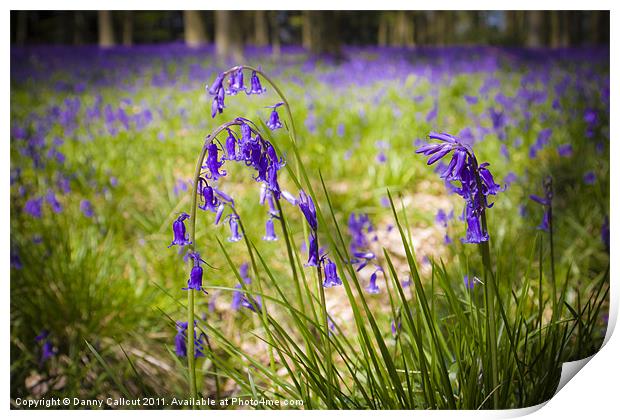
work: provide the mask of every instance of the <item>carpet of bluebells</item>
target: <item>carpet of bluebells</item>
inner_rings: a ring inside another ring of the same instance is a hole
[[[540,51],[478,47],[398,49],[347,47],[345,61],[311,58],[300,48],[287,48],[275,59],[268,50],[246,49],[245,63],[217,63],[211,47],[191,49],[175,44],[102,50],[92,47],[11,48],[11,397],[187,396],[187,289],[195,296],[195,355],[199,395],[303,399],[307,408],[453,408],[514,407],[536,404],[551,396],[561,362],[591,355],[598,350],[606,331],[609,254],[609,50],[592,49]],[[272,86],[245,71],[246,92],[229,88],[244,81],[231,79],[225,101],[217,90],[218,74],[236,64],[248,64],[263,71],[286,95],[298,134],[295,145],[290,139],[291,122]],[[497,313],[497,361],[513,370],[489,379],[483,320]],[[479,255],[478,243],[488,244],[500,304],[485,307],[487,257]],[[225,129],[207,151],[205,175],[193,186],[195,165],[207,135],[224,123]],[[234,146],[256,140],[257,158],[240,158]],[[186,223],[196,223],[196,243],[189,244]],[[198,191],[198,213],[190,219],[194,186]],[[465,179],[469,169],[480,177]]]

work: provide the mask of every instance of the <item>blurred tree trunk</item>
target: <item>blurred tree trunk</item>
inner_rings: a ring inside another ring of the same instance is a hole
[[[302,45],[304,49],[309,50],[311,47],[311,32],[310,11],[302,11]]]
[[[342,52],[340,47],[338,13],[337,11],[309,11],[311,27],[311,41],[310,50],[312,54],[319,55],[327,55],[337,59],[342,59]]]
[[[80,45],[84,44],[84,35],[86,27],[84,15],[82,11],[74,11],[73,14],[73,45]]]
[[[609,44],[610,26],[609,11],[595,11],[592,18],[593,24],[592,33],[593,43],[599,45]]]
[[[103,48],[111,47],[115,45],[114,32],[112,16],[112,11],[98,11],[98,32],[99,46]]]
[[[133,43],[133,16],[132,11],[124,11],[123,14],[122,38],[123,46],[131,46]]]
[[[412,17],[408,11],[398,11],[395,16],[393,45],[400,46],[405,46],[410,47],[414,45],[414,23]]]
[[[425,11],[420,11],[418,12],[414,12],[414,17],[415,21],[414,25],[415,31],[415,41],[416,45],[423,45],[427,44],[428,40],[428,28]]]
[[[582,34],[583,32],[582,16],[581,12],[577,11],[569,11],[570,28],[571,28],[570,32],[571,46],[578,46],[582,44],[583,38]]]
[[[193,47],[197,47],[205,44],[207,41],[205,26],[200,11],[194,11],[186,10],[183,12],[184,24],[184,37],[186,45]]]
[[[239,23],[241,15],[239,11],[215,10],[215,36],[216,54],[219,60],[232,60],[237,62],[241,62],[243,58],[243,50],[241,29]]]
[[[378,46],[385,46],[388,44],[389,26],[389,19],[388,12],[381,12],[379,18],[378,35]]]
[[[270,11],[269,14],[269,19],[271,30],[271,36],[272,56],[276,59],[280,58],[281,50],[280,31],[280,27],[277,14],[277,11]]]
[[[254,45],[259,46],[266,46],[269,44],[269,40],[268,25],[266,11],[262,10],[257,10],[259,11],[254,11]]]
[[[17,11],[16,34],[15,41],[17,45],[23,45],[27,42],[28,26],[28,11]]]
[[[543,45],[544,36],[545,16],[543,11],[526,11],[526,23],[525,27],[526,31],[526,46],[535,48],[540,47]]]
[[[550,11],[548,12],[550,23],[550,46],[553,48],[561,48],[561,27],[560,16],[559,11]]]

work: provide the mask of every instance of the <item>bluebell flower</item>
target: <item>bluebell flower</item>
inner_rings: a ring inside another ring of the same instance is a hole
[[[176,324],[177,329],[177,333],[175,337],[175,352],[178,357],[187,357],[187,335],[188,323],[186,322],[178,321]],[[204,340],[206,336],[202,332],[198,338],[195,330],[196,322],[194,322],[193,334],[194,338],[194,358],[204,357],[204,347],[205,345]]]
[[[34,198],[29,200],[25,203],[24,210],[25,212],[36,218],[41,218],[42,216],[42,210],[43,198]]]
[[[318,266],[319,260],[319,251],[317,239],[316,232],[311,232],[309,236],[308,251],[308,260],[305,266],[314,266],[312,267]]]
[[[242,236],[239,231],[238,216],[235,214],[231,214],[229,217],[229,224],[231,235],[228,239],[229,242],[237,242],[241,240]]]
[[[92,205],[90,201],[85,199],[83,200],[82,200],[80,204],[80,208],[82,212],[85,216],[90,218],[94,216],[94,210]]]
[[[280,102],[272,106],[268,106],[267,108],[271,108],[272,110],[270,117],[268,121],[266,121],[266,125],[272,130],[275,130],[281,128],[283,126],[279,118],[279,113],[278,115],[277,108],[285,103],[281,102]]]
[[[573,152],[573,148],[572,145],[568,144],[559,145],[557,149],[559,156],[564,157],[568,157],[572,156]]]
[[[400,331],[402,328],[402,323],[400,319],[399,318],[397,325],[393,319],[391,322],[391,331],[393,336],[396,336],[398,331]]]
[[[323,287],[328,288],[335,286],[342,285],[342,281],[338,276],[336,264],[326,257],[326,261],[324,264],[324,270],[325,278],[323,283]]]
[[[607,251],[608,253],[610,249],[610,231],[609,218],[606,216],[602,225],[601,230],[601,239]]]
[[[473,290],[474,289],[477,278],[475,277],[470,278],[468,275],[465,275],[463,280],[464,280],[465,287],[469,290]]]
[[[233,130],[227,129],[228,133],[228,135],[226,141],[226,152],[227,154],[226,159],[229,160],[237,160],[236,146],[237,142],[236,137],[232,131]]]
[[[308,195],[302,190],[300,190],[299,195],[298,205],[305,217],[307,222],[311,229],[315,232],[318,230],[318,225],[316,211],[312,198]]]
[[[547,177],[543,182],[543,186],[545,191],[545,196],[541,197],[537,195],[530,195],[530,199],[543,206],[544,208],[543,218],[540,224],[537,228],[544,231],[549,231],[550,227],[551,219],[551,209],[553,196],[552,181],[551,177]]]
[[[470,145],[463,144],[451,134],[430,132],[429,138],[441,141],[438,143],[427,144],[417,149],[415,152],[429,157],[427,164],[431,165],[452,152],[452,157],[447,167],[443,171],[440,177],[446,180],[448,186],[465,200],[464,218],[467,226],[467,234],[463,241],[467,243],[475,243],[486,242],[489,238],[488,233],[482,231],[480,219],[485,209],[492,206],[487,200],[488,195],[494,195],[503,190],[499,185],[495,183],[492,175],[488,168],[489,164],[483,162],[480,166]],[[460,183],[460,188],[452,185],[453,180]]]
[[[210,173],[210,179],[217,180],[217,179],[226,175],[226,172],[220,173],[219,170],[223,165],[225,161],[218,161],[218,154],[219,150],[216,144],[212,143],[206,148],[208,153],[206,161],[206,168],[208,168]]]
[[[204,202],[203,206],[199,205],[200,209],[209,211],[216,212],[219,202],[215,196],[213,188],[209,186],[207,182],[200,177],[199,190],[202,196]]]
[[[275,233],[274,224],[272,218],[269,218],[266,222],[265,228],[266,232],[265,236],[263,236],[263,240],[268,241],[276,241],[277,237]]]
[[[585,173],[583,177],[583,180],[586,185],[593,185],[596,181],[596,175],[593,171],[589,171]]]
[[[19,269],[23,269],[23,265],[17,248],[13,246],[11,246],[10,253],[10,267],[20,270]]]
[[[220,73],[216,78],[211,86],[207,86],[207,90],[210,95],[216,95],[219,90],[222,89],[223,85],[223,81],[225,77],[225,73]]]
[[[40,365],[42,365],[56,354],[56,350],[55,350],[51,341],[49,338],[49,331],[44,329],[40,334],[35,337],[35,341],[41,344],[41,355],[39,361]]]
[[[377,279],[377,271],[372,273],[370,278],[369,283],[365,290],[370,294],[379,294],[380,290],[376,283]]]
[[[47,192],[46,196],[46,200],[54,212],[58,213],[62,211],[62,207],[60,203],[58,201],[53,191],[51,189]]]
[[[251,83],[250,90],[245,92],[249,95],[254,94],[261,94],[265,92],[267,90],[262,87],[260,80],[257,75],[256,71],[252,71],[251,79]]]
[[[202,284],[203,270],[200,264],[203,261],[198,253],[192,252],[187,255],[193,259],[193,264],[192,268],[190,272],[190,276],[188,280],[187,286],[181,290],[187,290],[192,289],[198,291],[203,291],[204,293],[208,293],[203,289]]]
[[[181,246],[185,246],[191,244],[186,234],[186,229],[184,221],[190,217],[188,214],[183,212],[178,217],[173,223],[173,240],[168,247],[169,248],[175,245]]]

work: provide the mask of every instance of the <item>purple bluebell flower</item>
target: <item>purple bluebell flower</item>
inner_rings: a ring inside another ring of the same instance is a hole
[[[365,290],[370,294],[379,294],[380,290],[377,284],[376,285],[377,277],[377,271],[372,273],[370,278],[369,283]]]
[[[553,195],[552,182],[551,177],[546,177],[543,182],[544,192],[545,190],[545,196],[541,197],[537,195],[530,195],[530,199],[543,206],[544,208],[543,218],[540,224],[537,228],[544,231],[549,231],[551,222],[551,211]]]
[[[266,222],[265,228],[266,232],[265,236],[263,236],[263,240],[268,241],[276,241],[277,237],[275,233],[274,224],[272,218],[269,218]]]
[[[13,268],[18,269],[18,270],[23,268],[23,265],[17,248],[13,246],[11,246],[10,253],[10,267]]]
[[[477,278],[475,277],[470,278],[468,275],[465,275],[463,280],[464,280],[465,287],[469,290],[473,290],[474,289]]]
[[[454,219],[454,211],[451,211],[448,215],[443,209],[439,209],[436,215],[435,220],[437,223],[444,227],[447,227],[450,220]]]
[[[319,262],[319,251],[317,239],[316,232],[311,232],[309,236],[308,253],[308,260],[305,266],[314,267],[318,266]]]
[[[431,122],[431,121],[436,119],[437,118],[438,108],[438,102],[436,101],[435,100],[433,108],[430,110],[426,116],[426,122]]]
[[[41,218],[42,216],[42,210],[43,198],[34,198],[29,200],[25,203],[24,210],[24,211],[31,215],[33,217],[37,218]]]
[[[177,329],[177,333],[175,337],[175,352],[178,357],[187,357],[187,336],[188,322],[178,321],[176,324]],[[202,332],[198,338],[195,328],[197,322],[194,322],[193,334],[194,338],[194,358],[204,357],[204,339],[206,336]]]
[[[557,150],[560,157],[568,157],[572,156],[573,152],[573,149],[571,144],[565,144],[558,146]]]
[[[83,199],[80,204],[80,208],[82,212],[85,216],[90,218],[94,216],[94,210],[92,204],[89,200]]]
[[[239,91],[245,90],[243,70],[241,69],[240,69],[233,73],[234,74],[234,78],[232,80],[231,90],[236,94]]]
[[[283,126],[279,118],[279,113],[278,115],[277,108],[285,103],[281,102],[280,102],[274,105],[266,107],[272,109],[272,111],[270,117],[268,121],[266,121],[266,125],[272,130],[275,130],[280,128]]]
[[[326,261],[324,264],[324,270],[325,278],[323,283],[323,287],[328,288],[335,286],[342,285],[342,281],[338,276],[336,264],[326,257]]]
[[[596,175],[594,171],[589,171],[585,173],[583,177],[583,182],[587,185],[591,185],[595,184],[597,177],[596,179]]]
[[[217,225],[218,225],[221,220],[223,213],[225,209],[225,204],[221,202],[217,209],[215,218],[214,219],[214,224]]]
[[[221,177],[226,176],[226,172],[219,173],[219,169],[224,165],[224,161],[218,161],[218,154],[219,150],[216,144],[212,143],[207,146],[208,156],[207,154],[206,165],[210,173],[210,179],[216,180]]]
[[[391,322],[391,332],[394,337],[398,334],[396,333],[402,329],[402,323],[400,319],[399,319],[397,324],[393,319]]]
[[[226,152],[227,154],[226,159],[229,160],[236,160],[237,158],[236,147],[237,142],[236,137],[232,131],[233,130],[231,130],[227,128],[228,135],[226,141]]]
[[[261,94],[263,93],[267,90],[263,88],[256,72],[257,71],[252,71],[251,79],[251,83],[250,90],[245,92],[249,95],[254,94]]]
[[[219,200],[215,196],[213,188],[209,186],[207,182],[200,177],[199,184],[199,193],[201,194],[204,204],[199,206],[200,209],[209,211],[216,212],[219,204]]]
[[[608,253],[610,250],[610,231],[609,218],[606,216],[602,225],[601,230],[601,239]]]
[[[197,252],[190,252],[187,256],[193,259],[193,264],[192,268],[190,272],[190,276],[188,280],[187,286],[181,290],[187,290],[192,289],[198,291],[202,291],[206,294],[207,292],[203,289],[202,284],[203,269],[200,265],[201,262],[204,262],[200,256]]]
[[[62,207],[60,203],[58,201],[53,191],[54,190],[49,189],[46,195],[46,200],[47,202],[55,213],[58,213],[62,211]]]
[[[225,73],[220,73],[216,78],[211,86],[207,86],[207,92],[211,95],[216,95],[219,90],[222,89],[223,85],[223,81],[225,77]]]
[[[231,235],[228,239],[229,242],[237,242],[241,240],[242,236],[239,231],[238,216],[235,214],[231,214],[229,217],[229,226],[231,234]]]
[[[466,100],[468,104],[473,105],[478,103],[478,97],[476,96],[465,95],[465,100]]]
[[[426,144],[415,151],[430,157],[427,164],[431,165],[453,151],[450,162],[441,175],[448,183],[448,187],[453,185],[449,182],[456,181],[460,183],[460,188],[453,186],[453,191],[462,197],[466,202],[464,213],[464,218],[467,223],[467,234],[463,241],[467,243],[478,243],[488,241],[488,232],[483,231],[480,220],[486,208],[493,206],[487,202],[488,195],[494,195],[504,190],[498,185],[494,183],[493,177],[488,168],[489,164],[485,163],[478,165],[475,155],[471,147],[463,144],[451,134],[430,132],[429,138],[441,141],[435,144]]]
[[[173,223],[173,240],[168,247],[169,248],[175,245],[181,246],[185,246],[191,244],[186,234],[186,228],[184,222],[185,220],[190,218],[189,214],[182,212],[178,217]]]
[[[50,339],[49,338],[49,331],[44,329],[40,334],[35,337],[35,342],[40,343],[41,345],[41,355],[39,361],[41,366],[48,360],[54,356],[56,352]]]
[[[318,225],[316,211],[313,201],[311,196],[307,195],[303,190],[300,190],[299,195],[298,205],[305,217],[307,222],[311,229],[315,232],[318,230]]]
[[[299,205],[298,204],[298,201],[296,197],[289,192],[287,191],[281,191],[282,197],[291,204],[295,206]]]

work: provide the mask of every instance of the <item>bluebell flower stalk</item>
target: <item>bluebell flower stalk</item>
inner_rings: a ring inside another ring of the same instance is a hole
[[[552,210],[553,194],[553,182],[551,176],[548,176],[543,179],[543,184],[544,196],[530,195],[530,199],[543,206],[544,208],[543,218],[541,223],[537,228],[548,233],[550,251],[552,294],[552,303],[554,316],[555,316],[557,307],[556,296],[557,296],[555,275],[553,229],[553,214]]]
[[[496,184],[486,162],[479,165],[473,150],[470,145],[464,143],[450,134],[431,132],[429,137],[440,142],[426,144],[415,151],[429,157],[426,165],[432,165],[452,152],[451,160],[440,176],[444,179],[454,192],[461,196],[465,201],[463,216],[467,226],[466,237],[461,240],[465,243],[478,243],[484,268],[485,302],[487,315],[486,320],[488,335],[487,344],[491,358],[491,383],[494,390],[499,384],[497,348],[497,336],[495,302],[497,293],[490,255],[489,240],[490,236],[487,229],[486,210],[494,205],[488,202],[488,197],[504,190],[500,185]],[[499,402],[498,393],[493,392],[493,406],[497,409]],[[454,186],[450,182],[459,182],[461,186]]]
[[[213,184],[227,176],[227,171],[222,168],[229,162],[238,162],[257,171],[254,180],[262,184],[270,201],[278,201],[281,193],[277,178],[278,172],[285,164],[284,160],[278,157],[271,143],[264,138],[254,123],[244,118],[236,118],[232,121],[222,124],[206,137],[197,161],[193,181],[193,188],[190,214],[183,213],[173,223],[174,240],[170,245],[189,246],[188,256],[191,260],[191,268],[187,286],[188,300],[187,325],[194,325],[195,319],[194,309],[195,291],[203,291],[203,269],[200,262],[204,263],[195,249],[196,220],[197,208],[215,213],[215,225],[219,224],[222,219],[227,220],[231,233],[229,241],[236,242],[245,237],[240,218],[236,211],[233,198]],[[190,397],[197,398],[195,365],[195,358],[188,357],[188,365],[190,384]],[[275,240],[275,233],[271,219],[275,217],[272,210],[267,229],[266,240]],[[187,337],[186,354],[196,353],[195,341]],[[223,77],[215,81],[221,85],[213,89],[218,97],[224,95],[222,85]],[[264,309],[259,300],[248,301],[247,306],[256,309]],[[243,81],[237,74],[232,82],[236,89],[241,89]],[[223,132],[228,133],[224,146],[219,142],[218,135]],[[184,223],[187,219],[189,223],[188,235]],[[223,216],[226,208],[230,208],[230,214]],[[239,134],[235,134],[235,128],[239,129]],[[197,205],[200,198],[202,205]]]

